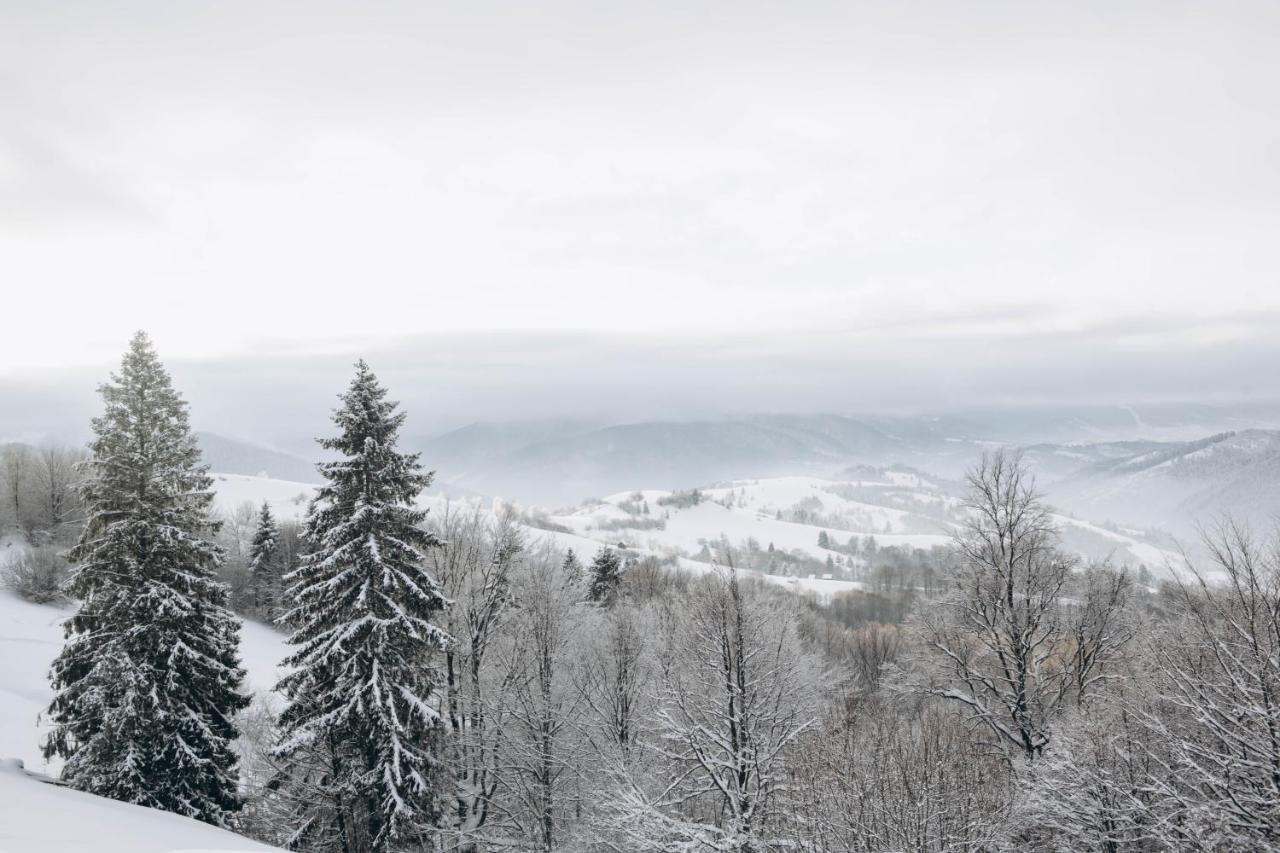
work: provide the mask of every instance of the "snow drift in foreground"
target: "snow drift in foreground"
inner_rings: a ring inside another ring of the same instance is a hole
[[[111,800],[52,784],[38,775],[25,772],[16,760],[0,761],[0,803],[4,812],[0,824],[0,851],[6,853],[197,853],[204,851],[269,851],[274,849],[249,840],[233,833],[173,814]]]

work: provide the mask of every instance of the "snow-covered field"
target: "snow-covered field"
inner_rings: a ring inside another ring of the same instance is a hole
[[[52,697],[47,678],[48,667],[62,646],[63,636],[61,625],[67,614],[66,610],[27,603],[6,590],[0,590],[0,757],[21,759],[28,769],[41,770],[47,769],[38,747],[46,729],[37,726],[37,718],[47,707]]]
[[[614,494],[582,506],[547,516],[551,522],[572,532],[528,528],[533,539],[548,539],[588,557],[603,545],[624,545],[637,553],[679,558],[681,568],[697,573],[709,570],[708,562],[690,559],[701,551],[703,544],[726,540],[734,548],[744,548],[749,541],[823,562],[832,552],[817,545],[823,531],[842,546],[853,538],[864,546],[873,539],[877,547],[898,546],[925,549],[948,544],[960,501],[951,490],[919,472],[884,470],[871,479],[831,480],[808,475],[747,480],[701,489],[702,501],[694,506],[660,505],[673,492],[653,489]],[[242,503],[269,501],[279,517],[300,517],[315,487],[311,485],[252,476],[214,474],[219,506],[227,511]],[[1176,561],[1176,555],[1141,540],[1139,533],[1120,532],[1062,514],[1056,519],[1063,528],[1075,528],[1107,544],[1116,563],[1145,564],[1155,572]],[[824,595],[860,588],[855,581],[822,578],[818,572],[803,572],[801,578],[766,574],[766,579],[789,588]],[[444,497],[428,495],[418,501],[423,508],[440,513],[447,503]],[[662,528],[639,529],[621,525],[639,520],[662,521]],[[817,518],[794,521],[799,508],[808,508]],[[648,506],[648,514],[633,515],[635,503]],[[836,493],[852,490],[858,500]],[[499,502],[487,502],[490,510]]]
[[[263,851],[276,850],[233,833],[173,814],[110,800],[49,783],[41,775],[24,772],[13,759],[0,761],[0,853],[200,853],[204,851]]]
[[[886,470],[879,481],[835,481],[814,477],[791,477],[738,481],[723,487],[702,489],[703,502],[691,507],[662,506],[657,502],[673,493],[653,490],[616,494],[551,519],[574,530],[577,535],[602,542],[623,541],[656,553],[696,554],[704,541],[726,539],[736,548],[750,539],[788,552],[797,551],[821,561],[831,552],[818,546],[818,535],[825,530],[833,541],[843,544],[854,538],[864,545],[873,539],[878,547],[901,546],[924,549],[948,544],[961,501],[942,487],[917,474]],[[1116,563],[1143,564],[1157,571],[1177,556],[1142,540],[1136,532],[1121,532],[1063,515],[1055,517],[1062,528],[1078,528],[1112,544]],[[637,518],[664,520],[663,529],[608,529],[608,525]],[[797,507],[813,507],[819,519],[802,522],[793,520]],[[638,499],[649,507],[649,515],[634,516],[622,508]],[[853,500],[836,492],[853,489],[861,499]],[[931,528],[938,532],[901,532]],[[787,520],[778,519],[779,510]]]
[[[269,503],[274,514],[281,519],[299,519],[306,512],[307,504],[315,492],[316,485],[312,484],[247,475],[213,473],[217,507],[227,512],[246,502],[259,506],[265,501]]]
[[[574,532],[550,531],[528,525],[526,529],[532,541],[549,541],[561,548],[571,548],[588,560],[603,545],[614,546],[625,540],[634,552],[666,557],[681,552],[695,553],[700,548],[698,538],[718,538],[722,532],[737,546],[736,533],[743,539],[753,535],[762,542],[773,541],[759,532],[780,532],[776,538],[776,548],[801,548],[821,559],[824,554],[816,545],[819,528],[755,517],[754,513],[728,511],[722,507],[705,504],[685,511],[690,516],[680,519],[676,534],[663,536],[664,531],[643,531],[639,533],[660,535],[636,538],[635,531],[609,531],[593,528],[593,514],[576,513],[551,518]],[[315,486],[260,477],[215,474],[216,505],[225,512],[247,501],[256,505],[268,500],[279,517],[300,517]],[[857,582],[805,577],[795,578],[776,575],[761,575],[765,580],[789,588],[828,596],[836,592],[858,589],[863,585]],[[443,512],[449,500],[437,495],[425,495],[418,500],[419,507],[435,513]],[[600,510],[607,517],[624,518],[629,516],[615,504],[626,499],[628,494],[611,496]],[[682,569],[696,574],[712,570],[711,564],[681,557],[678,562]],[[914,540],[924,547],[926,541],[944,542],[946,537],[876,537],[883,544]],[[494,513],[502,501],[483,501],[480,505]],[[653,502],[670,492],[651,491],[647,493]],[[454,499],[454,504],[481,499]],[[245,632],[247,636],[254,626],[249,623]],[[304,489],[305,498],[296,499]],[[796,489],[794,483],[784,489]],[[673,518],[682,514],[673,510]]]
[[[816,560],[824,560],[830,552],[818,546],[818,534],[825,530],[842,543],[853,537],[863,541],[873,537],[879,546],[905,545],[925,549],[950,541],[946,534],[893,532],[913,525],[908,513],[896,507],[847,499],[829,490],[845,483],[807,476],[735,481],[732,485],[702,489],[703,502],[691,507],[663,506],[658,502],[673,493],[653,490],[611,495],[598,504],[582,507],[567,514],[555,516],[553,520],[589,537],[603,541],[624,540],[656,552],[676,550],[691,554],[700,550],[702,542],[726,538],[733,547],[741,547],[748,539],[786,551],[800,551]],[[620,507],[638,494],[649,507],[648,518],[664,520],[663,529],[609,531],[601,528],[608,523],[633,517]],[[807,503],[819,514],[839,521],[839,525],[778,519],[779,511],[787,516]],[[887,480],[880,482],[859,482],[860,486],[891,487],[897,485]],[[902,483],[905,488],[919,488],[918,482]]]

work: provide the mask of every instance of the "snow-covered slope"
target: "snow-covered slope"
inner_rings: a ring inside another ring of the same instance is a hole
[[[788,477],[742,481],[701,491],[701,500],[693,506],[671,505],[672,492],[649,490],[613,495],[551,519],[579,535],[603,542],[620,542],[659,553],[693,556],[705,542],[726,541],[736,549],[750,542],[821,561],[853,540],[865,551],[873,540],[877,547],[902,546],[925,549],[948,544],[964,513],[958,485],[905,469],[857,470],[846,472],[847,479],[834,480],[812,477]],[[1169,561],[1177,562],[1176,553],[1145,540],[1140,532],[1105,527],[1062,514],[1057,519],[1067,547],[1090,559],[1112,558],[1115,562],[1159,570]],[[836,548],[819,547],[819,535],[825,532]]]
[[[681,568],[694,573],[709,571],[710,564],[688,558],[700,548],[699,539],[716,539],[723,533],[737,546],[734,535],[754,536],[762,542],[774,541],[766,536],[774,534],[779,548],[800,548],[819,561],[826,554],[816,546],[819,527],[775,521],[774,517],[720,507],[694,508],[690,515],[681,519],[671,534],[656,530],[659,535],[647,538],[634,536],[635,531],[601,529],[599,514],[629,517],[617,504],[624,503],[629,494],[619,494],[588,510],[546,518],[561,529],[549,530],[531,523],[524,526],[532,540],[550,541],[561,548],[570,548],[589,558],[599,547],[625,545],[633,554],[678,557]],[[315,486],[267,478],[214,473],[217,507],[227,511],[246,501],[255,504],[268,500],[279,517],[301,517]],[[862,584],[845,580],[764,574],[764,579],[791,588],[824,595],[860,588]],[[780,481],[761,481],[760,495],[768,495],[775,501],[811,492],[808,483],[828,483],[811,478],[785,478]],[[476,498],[447,498],[437,493],[421,496],[419,506],[432,512],[442,512],[447,503],[479,503],[492,513],[503,502]],[[940,536],[876,536],[883,544],[908,543],[923,547],[947,540]],[[653,502],[671,492],[647,491]],[[707,494],[723,497],[728,489],[710,489]],[[245,625],[246,639],[254,626]]]
[[[1197,525],[1227,513],[1266,529],[1280,512],[1280,431],[1246,430],[1187,442],[1161,444],[1126,457],[1098,460],[1069,476],[1048,484],[1050,495],[1057,504],[1092,518],[1108,518],[1123,523],[1161,527],[1193,541],[1197,535]]]
[[[697,504],[677,501],[678,493],[652,489],[614,494],[572,509],[544,515],[545,524],[530,523],[529,534],[589,556],[602,545],[623,546],[636,553],[678,558],[682,568],[696,572],[708,569],[703,544],[728,545],[740,554],[754,545],[795,559],[779,558],[768,579],[792,588],[824,594],[858,588],[856,566],[823,568],[828,557],[844,560],[851,539],[862,549],[898,546],[925,549],[948,544],[956,525],[963,517],[961,485],[910,469],[856,467],[843,472],[838,479],[802,476],[741,480],[700,489]],[[1177,555],[1144,539],[1142,533],[1094,524],[1065,514],[1058,517],[1068,547],[1091,559],[1110,557],[1120,564],[1143,565],[1158,572]],[[241,503],[268,500],[280,517],[299,517],[315,487],[306,484],[237,475],[214,474],[219,506],[228,510]],[[423,508],[439,512],[447,500],[439,495],[425,495],[418,501]],[[836,547],[823,549],[817,542],[824,531]]]
[[[15,760],[0,761],[0,853],[199,853],[203,851],[263,851],[276,850],[243,837],[184,817],[91,795],[53,784],[38,775],[24,772]]]
[[[20,758],[29,770],[56,772],[56,766],[47,765],[40,754],[39,745],[43,731],[37,727],[37,717],[44,711],[52,697],[46,674],[63,641],[63,623],[70,609],[34,604],[23,600],[6,590],[0,590],[0,758]],[[247,688],[256,693],[268,692],[278,680],[277,663],[287,654],[283,636],[271,628],[258,623],[246,622],[241,631],[241,655],[246,671]]]
[[[45,730],[37,727],[37,718],[47,707],[52,696],[47,679],[48,668],[62,646],[63,636],[61,624],[67,614],[66,610],[27,603],[6,590],[0,590],[0,757],[21,759],[29,769],[44,769],[45,765],[38,747]]]
[[[737,481],[729,485],[700,490],[701,500],[694,506],[671,504],[672,492],[654,490],[617,494],[552,519],[582,535],[606,542],[622,541],[652,550],[697,553],[705,542],[726,538],[731,546],[740,547],[749,539],[787,551],[798,550],[815,559],[824,560],[829,552],[816,544],[823,529],[844,543],[851,537],[864,540],[874,537],[879,546],[902,545],[924,549],[949,542],[948,526],[942,519],[927,519],[891,505],[843,497],[839,487],[856,484],[801,476]],[[859,482],[855,486],[893,489],[894,484],[887,480]],[[648,515],[635,515],[626,508],[638,494],[640,507],[648,506]],[[644,524],[646,520],[661,527],[627,529],[627,523]]]
[[[259,506],[264,500],[270,503],[273,513],[279,518],[300,518],[306,511],[308,502],[314,494],[316,488],[314,484],[256,476],[213,472],[217,508],[229,511],[246,502]]]
[[[48,784],[17,770],[14,762],[21,761],[28,770],[56,775],[58,763],[45,763],[38,748],[45,729],[37,723],[52,697],[47,678],[49,666],[63,644],[62,623],[70,612],[67,608],[38,605],[23,601],[7,590],[0,590],[0,758],[9,762],[0,773],[0,853],[42,853],[66,851],[100,851],[104,853],[215,850],[270,850],[233,834],[179,816],[119,803]],[[259,694],[270,690],[277,681],[277,662],[286,654],[282,635],[257,622],[244,624],[240,651],[247,671],[247,688]]]

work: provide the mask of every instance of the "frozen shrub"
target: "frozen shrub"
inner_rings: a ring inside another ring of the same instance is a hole
[[[9,561],[0,575],[0,581],[4,586],[28,601],[43,604],[65,601],[67,597],[63,587],[68,571],[68,564],[55,547],[43,546],[27,552]]]

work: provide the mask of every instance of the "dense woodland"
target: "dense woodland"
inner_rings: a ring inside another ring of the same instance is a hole
[[[64,778],[84,790],[189,815],[285,848],[312,851],[653,851],[725,853],[879,851],[1280,851],[1280,544],[1225,519],[1205,532],[1208,562],[1188,566],[1158,587],[1138,583],[1124,567],[1085,563],[1063,548],[1044,503],[1015,453],[990,453],[973,469],[955,543],[945,554],[858,551],[869,566],[867,588],[823,601],[760,582],[768,551],[708,546],[708,571],[691,575],[653,558],[559,550],[514,510],[495,514],[465,502],[428,515],[414,505],[432,475],[396,442],[405,416],[361,362],[322,442],[334,459],[317,466],[325,482],[301,524],[278,520],[264,504],[217,518],[183,403],[145,337],[140,335],[107,386],[89,451],[9,445],[0,456],[0,522],[34,546],[5,581],[33,600],[81,602],[52,675],[56,695],[46,752],[66,759]],[[234,614],[277,624],[292,647],[277,694],[249,703],[240,681]]]

